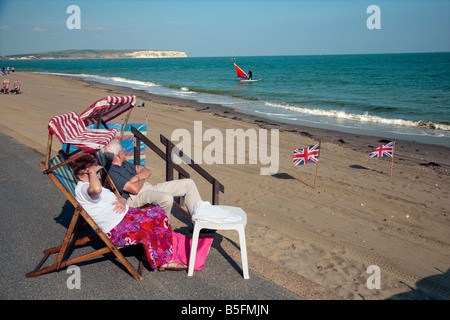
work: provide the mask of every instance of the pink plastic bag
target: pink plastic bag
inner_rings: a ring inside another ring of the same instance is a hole
[[[191,251],[192,238],[176,232],[172,232],[173,242],[173,253],[172,260],[184,264],[188,266],[189,264],[190,253]],[[209,252],[213,239],[213,237],[199,237],[195,263],[194,270],[198,271],[202,269],[205,264],[206,258]]]

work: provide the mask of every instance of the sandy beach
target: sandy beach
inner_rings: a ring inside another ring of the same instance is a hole
[[[245,164],[201,164],[225,186],[225,193],[220,194],[220,204],[243,207],[249,217],[246,230],[250,269],[285,287],[305,299],[377,300],[382,299],[450,299],[450,218],[449,213],[450,169],[450,148],[397,140],[392,178],[389,176],[390,158],[369,159],[369,153],[390,137],[373,137],[352,135],[333,131],[288,125],[241,114],[233,110],[219,106],[202,104],[191,101],[152,95],[142,91],[88,82],[68,77],[16,72],[6,78],[22,81],[22,95],[0,95],[0,131],[45,155],[48,133],[47,124],[52,117],[71,111],[80,113],[97,100],[109,95],[136,95],[138,101],[145,101],[145,108],[134,108],[128,123],[143,123],[148,116],[148,138],[161,148],[160,134],[170,139],[175,129],[187,129],[194,137],[194,121],[201,121],[203,133],[209,129],[218,129],[224,136],[227,129],[279,129],[279,168],[275,175],[260,175],[260,169],[268,166],[259,162],[250,165],[247,151]],[[293,148],[302,148],[315,144],[322,141],[317,187],[313,189],[316,165],[292,166]],[[165,175],[165,163],[149,150],[146,164],[153,172],[150,183],[163,182]],[[204,200],[211,201],[211,186],[188,169],[198,186]],[[379,288],[368,288],[368,278],[374,275],[369,266],[378,266],[380,284]],[[237,243],[237,232],[220,232]],[[62,145],[54,138],[53,152],[57,152]],[[175,227],[183,225],[183,220],[171,219]],[[203,150],[210,144],[205,141],[198,149]]]

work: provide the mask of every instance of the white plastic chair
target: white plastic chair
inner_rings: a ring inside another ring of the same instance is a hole
[[[194,227],[192,241],[190,257],[189,262],[188,272],[188,276],[193,276],[198,243],[199,235],[201,229],[230,230],[234,230],[238,231],[240,244],[242,265],[243,275],[244,279],[249,279],[248,265],[246,245],[245,234],[245,228],[247,221],[247,217],[245,212],[241,208],[237,207],[225,206],[220,206],[231,211],[235,214],[240,215],[243,219],[237,222],[227,223],[220,223],[203,220],[193,220]]]

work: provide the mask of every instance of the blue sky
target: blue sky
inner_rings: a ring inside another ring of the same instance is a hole
[[[19,54],[69,49],[152,49],[185,51],[189,57],[208,56],[300,55],[321,54],[346,54],[450,51],[450,0],[316,0],[296,1],[264,0],[226,0],[126,0],[0,0],[0,55]],[[81,11],[81,29],[68,29],[66,23],[71,14],[66,13],[68,5],[78,5]],[[366,22],[371,15],[365,12],[371,4],[380,7],[381,29],[368,30]]]

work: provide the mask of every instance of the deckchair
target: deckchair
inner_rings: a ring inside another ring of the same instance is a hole
[[[51,155],[51,150],[53,135],[56,135],[62,144],[67,144],[72,145],[79,149],[75,152],[97,152],[102,147],[108,144],[114,137],[118,131],[117,129],[87,129],[84,123],[81,119],[79,115],[74,112],[70,112],[53,118],[49,121],[48,128],[49,132],[46,159],[46,169],[49,169],[49,162]],[[70,153],[69,157],[73,155]]]
[[[100,124],[103,124],[108,129],[107,123],[114,119],[128,110],[123,127],[120,136],[119,140],[121,140],[124,130],[130,116],[132,110],[136,105],[136,96],[108,96],[97,101],[80,114],[80,117],[86,126],[89,126],[95,124],[97,129],[100,128]],[[140,102],[139,106],[144,106],[144,102]]]
[[[147,135],[147,129],[148,125],[141,123],[134,124],[128,123],[123,131],[123,125],[118,123],[108,123],[108,127],[111,129],[116,129],[123,132],[121,143],[124,150],[125,158],[132,164],[134,164],[134,153],[135,145],[134,136],[131,132],[131,127],[133,127],[146,137]],[[140,140],[140,162],[136,164],[139,164],[145,167],[146,157],[146,146],[144,142]],[[64,143],[62,149],[67,153],[74,154],[77,149],[73,146],[69,146]],[[106,166],[106,160],[101,152],[99,150],[98,154],[102,163],[102,165]],[[92,129],[96,127],[96,124],[87,126],[87,129]],[[116,134],[115,138],[119,139],[119,134]],[[103,124],[99,128],[105,128]]]
[[[3,85],[0,91],[1,92],[5,94],[9,93],[9,88],[10,80],[8,79],[3,79]]]
[[[44,161],[39,164],[41,168],[55,184],[75,208],[73,216],[65,236],[61,245],[44,251],[44,256],[34,270],[26,274],[26,277],[32,277],[61,269],[73,264],[75,264],[112,252],[115,256],[137,281],[142,279],[143,264],[141,260],[136,271],[119,250],[124,247],[118,247],[114,245],[82,207],[75,198],[75,191],[76,181],[72,171],[67,162],[71,160],[65,157],[64,152],[60,151],[59,154],[50,160],[50,169],[47,169],[47,165]],[[74,251],[81,246],[85,247],[87,243],[98,238],[102,240],[105,247],[77,257],[69,259]],[[86,225],[91,227],[94,234],[79,238],[81,232]],[[49,256],[57,253],[56,259],[52,266],[43,267]]]

